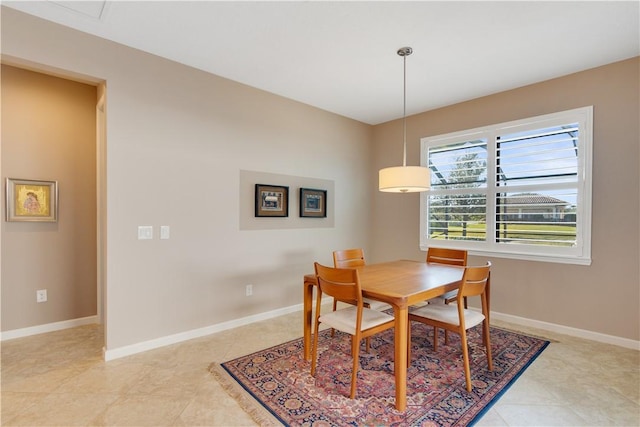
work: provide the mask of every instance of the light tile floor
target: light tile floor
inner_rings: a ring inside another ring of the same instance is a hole
[[[301,336],[301,312],[292,314],[108,362],[102,360],[103,335],[100,326],[91,325],[3,342],[1,350],[1,426],[254,426],[254,422],[221,387],[207,369],[211,362],[220,362]],[[496,325],[544,337],[553,341],[542,354],[476,425],[483,426],[640,426],[640,353],[634,350],[507,324],[502,322],[492,322]]]

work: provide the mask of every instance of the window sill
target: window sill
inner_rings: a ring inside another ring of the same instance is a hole
[[[548,255],[525,253],[504,252],[483,250],[471,249],[460,246],[453,246],[454,247],[458,249],[467,249],[468,255],[495,258],[500,258],[538,262],[557,263],[579,265],[590,266],[592,261],[590,257],[581,258],[568,256]],[[421,246],[421,250],[426,251],[428,247],[426,246]],[[452,246],[446,245],[448,247],[452,247]],[[439,246],[434,244],[433,246]]]

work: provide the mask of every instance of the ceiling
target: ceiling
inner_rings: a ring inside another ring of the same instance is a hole
[[[415,52],[407,58],[407,115],[507,90],[640,55],[640,1],[602,1],[496,1],[408,1],[286,1],[282,2],[212,1],[84,1],[2,1],[3,5],[107,39],[185,64],[257,88],[370,124],[377,124],[403,116],[403,59],[395,53],[400,47],[411,46]]]

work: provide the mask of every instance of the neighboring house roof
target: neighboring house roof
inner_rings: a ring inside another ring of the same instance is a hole
[[[514,194],[504,199],[505,203],[508,205],[530,205],[534,204],[538,205],[542,204],[555,205],[565,206],[570,204],[563,200],[558,199],[550,196],[543,195],[535,193],[521,193],[519,194]]]

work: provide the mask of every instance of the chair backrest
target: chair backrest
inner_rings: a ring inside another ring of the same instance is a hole
[[[426,262],[430,263],[451,264],[449,265],[466,266],[467,264],[467,250],[462,250],[445,248],[429,247],[427,253]]]
[[[491,262],[487,261],[486,266],[480,266],[466,267],[461,284],[458,290],[458,298],[459,302],[464,297],[482,295],[485,291],[486,285],[489,279],[490,273]]]
[[[360,283],[357,269],[351,268],[337,268],[325,266],[315,262],[314,267],[320,290],[319,295],[323,293],[345,302],[362,307],[362,296]]]
[[[365,265],[365,261],[363,249],[359,248],[339,250],[333,252],[334,267],[339,268],[351,268],[363,266]]]

